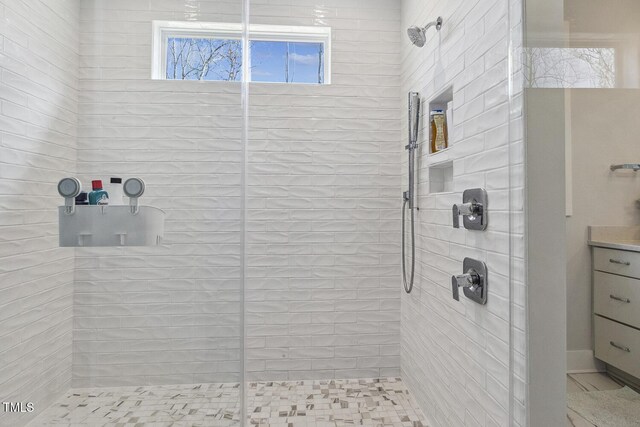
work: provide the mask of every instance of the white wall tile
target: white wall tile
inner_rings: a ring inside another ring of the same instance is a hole
[[[312,0],[277,6],[253,0],[251,22],[290,25],[325,25],[333,27],[333,85],[325,86],[251,85],[250,91],[246,302],[248,379],[295,379],[399,375],[399,366],[433,425],[505,425],[508,405],[505,380],[509,360],[508,287],[509,208],[508,160],[515,132],[510,133],[507,82],[507,10],[505,0],[484,0],[440,6],[411,0],[397,1],[330,1],[320,11]],[[149,80],[151,19],[240,21],[241,2],[201,1],[196,13],[177,0],[95,0],[88,2],[68,1],[54,18],[45,2],[0,4],[0,18],[11,23],[0,30],[2,52],[0,96],[0,147],[7,164],[0,168],[0,226],[8,240],[0,243],[0,254],[11,266],[0,270],[4,295],[24,305],[7,305],[2,317],[7,360],[39,363],[35,345],[49,339],[52,354],[40,374],[19,381],[9,368],[0,377],[7,390],[23,389],[42,379],[56,385],[41,400],[47,402],[69,385],[74,348],[73,383],[78,386],[238,380],[240,365],[240,264],[241,130],[240,85],[231,83],[158,82]],[[159,248],[84,249],[76,251],[74,316],[71,320],[72,253],[57,248],[54,217],[46,207],[57,203],[55,181],[77,168],[77,172],[86,184],[93,178],[141,176],[149,183],[145,202],[167,210],[167,245]],[[454,88],[454,195],[432,196],[426,194],[428,172],[421,170],[418,278],[413,294],[399,298],[399,212],[405,91],[420,90],[426,99],[452,84]],[[466,255],[487,260],[493,273],[495,296],[485,308],[451,300],[448,279]],[[481,236],[450,228],[450,205],[463,189],[486,185],[492,210],[491,230]],[[400,29],[440,15],[446,19],[441,34],[431,33],[424,49],[411,47]],[[39,320],[58,325],[54,341],[48,328],[35,325]],[[449,402],[463,397],[471,411]],[[27,45],[41,55],[24,55]],[[38,70],[43,64],[51,71],[46,76]]]
[[[165,246],[149,248],[89,248],[76,250],[73,385],[80,387],[109,385],[237,381],[240,377],[239,349],[241,344],[241,229],[242,115],[239,83],[216,82],[150,81],[151,21],[155,19],[241,22],[241,1],[201,1],[197,13],[181,0],[143,1],[96,1],[81,2],[80,21],[80,114],[78,130],[78,174],[86,185],[93,179],[139,176],[147,182],[147,188],[142,203],[162,208],[166,213]]]
[[[56,187],[58,180],[75,172],[78,114],[79,0],[57,1],[54,8],[45,1],[2,1],[0,5],[0,164],[0,298],[2,304],[0,319],[0,354],[3,364],[0,374],[1,401],[33,402],[37,413],[45,408],[69,388],[71,383],[72,333],[73,250],[58,248],[57,207],[61,202]],[[19,426],[29,421],[31,414],[1,413],[0,420],[2,426]]]
[[[355,0],[333,4],[322,20],[313,19],[319,12],[315,1],[280,8],[258,2],[251,5],[252,23],[277,23],[291,25],[324,25],[332,27],[333,77],[331,86],[298,86],[251,84],[250,92],[248,188],[250,229],[247,285],[248,311],[266,313],[272,316],[247,318],[249,339],[266,334],[264,345],[247,349],[248,358],[255,359],[266,352],[285,350],[286,357],[248,366],[248,379],[273,378],[275,373],[289,379],[377,376],[399,373],[399,357],[388,349],[399,347],[399,243],[397,213],[400,190],[400,158],[396,149],[400,132],[399,72],[400,3],[390,0],[385,0],[363,7]],[[310,322],[282,324],[276,314],[310,314]],[[252,283],[269,290],[267,294],[252,296]],[[301,288],[312,292],[295,294]],[[311,340],[313,347],[305,346]]]
[[[403,376],[433,426],[489,425],[491,420],[500,425],[508,425],[509,401],[508,383],[509,373],[510,310],[509,289],[510,224],[508,123],[510,118],[507,71],[509,27],[506,0],[480,0],[469,2],[440,3],[405,0],[402,4],[402,28],[431,21],[441,14],[444,24],[439,34],[432,30],[427,35],[427,43],[421,50],[402,38],[402,95],[411,90],[420,92],[425,106],[434,97],[449,87],[453,90],[454,116],[453,144],[446,156],[453,161],[453,194],[429,195],[428,154],[423,150],[418,167],[418,189],[420,210],[417,216],[417,276],[413,293],[402,296],[401,347],[401,367]],[[459,303],[451,297],[450,276],[460,273],[463,258],[468,256],[487,261],[491,276],[487,306],[481,306],[463,297]],[[484,232],[453,230],[451,223],[451,205],[460,201],[462,190],[485,186],[489,196],[489,228]],[[428,109],[424,108],[422,129],[426,129]],[[427,132],[422,132],[420,143],[428,144]]]

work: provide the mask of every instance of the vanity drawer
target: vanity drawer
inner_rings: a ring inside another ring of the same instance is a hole
[[[594,271],[594,313],[599,314],[624,323],[640,328],[640,280],[597,271]]]
[[[595,357],[636,377],[640,377],[640,331],[635,329],[601,317],[596,315],[594,316],[595,330]]]
[[[599,248],[595,247],[594,250],[594,269],[597,270],[636,278],[640,278],[640,253],[636,252],[617,250],[613,249]]]

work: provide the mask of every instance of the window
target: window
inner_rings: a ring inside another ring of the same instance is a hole
[[[331,30],[326,27],[303,27],[252,25],[249,32],[249,49],[250,67],[244,67],[243,60],[242,26],[238,24],[219,23],[153,21],[153,78],[172,80],[200,80],[239,81],[246,77],[246,81],[263,82],[323,84],[330,84],[330,52]]]
[[[612,88],[616,86],[616,48],[604,47],[587,47],[569,48],[547,47],[532,47],[525,50],[525,62],[527,83],[529,87],[544,88]]]

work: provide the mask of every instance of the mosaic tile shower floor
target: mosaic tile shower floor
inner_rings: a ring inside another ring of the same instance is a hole
[[[280,427],[333,427],[361,425],[366,426],[425,427],[422,421],[424,417],[401,380],[397,378],[380,379],[258,382],[248,383],[248,425],[255,427],[269,426]],[[239,426],[240,402],[240,388],[238,383],[104,388],[92,389],[74,389],[58,402],[50,407],[31,423],[32,427],[53,425],[57,426],[92,427],[97,426],[138,427],[175,426],[232,427]]]

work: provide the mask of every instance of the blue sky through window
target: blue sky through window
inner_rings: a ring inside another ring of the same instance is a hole
[[[241,80],[242,66],[242,45],[240,40],[227,39],[169,38],[167,45],[167,59],[166,78],[173,80],[213,80],[236,81]],[[306,83],[324,84],[324,43],[307,42],[266,41],[251,41],[251,80],[257,82]]]
[[[292,42],[264,41],[251,41],[251,80],[257,82],[280,82],[313,83],[324,83],[324,52],[322,43]]]

